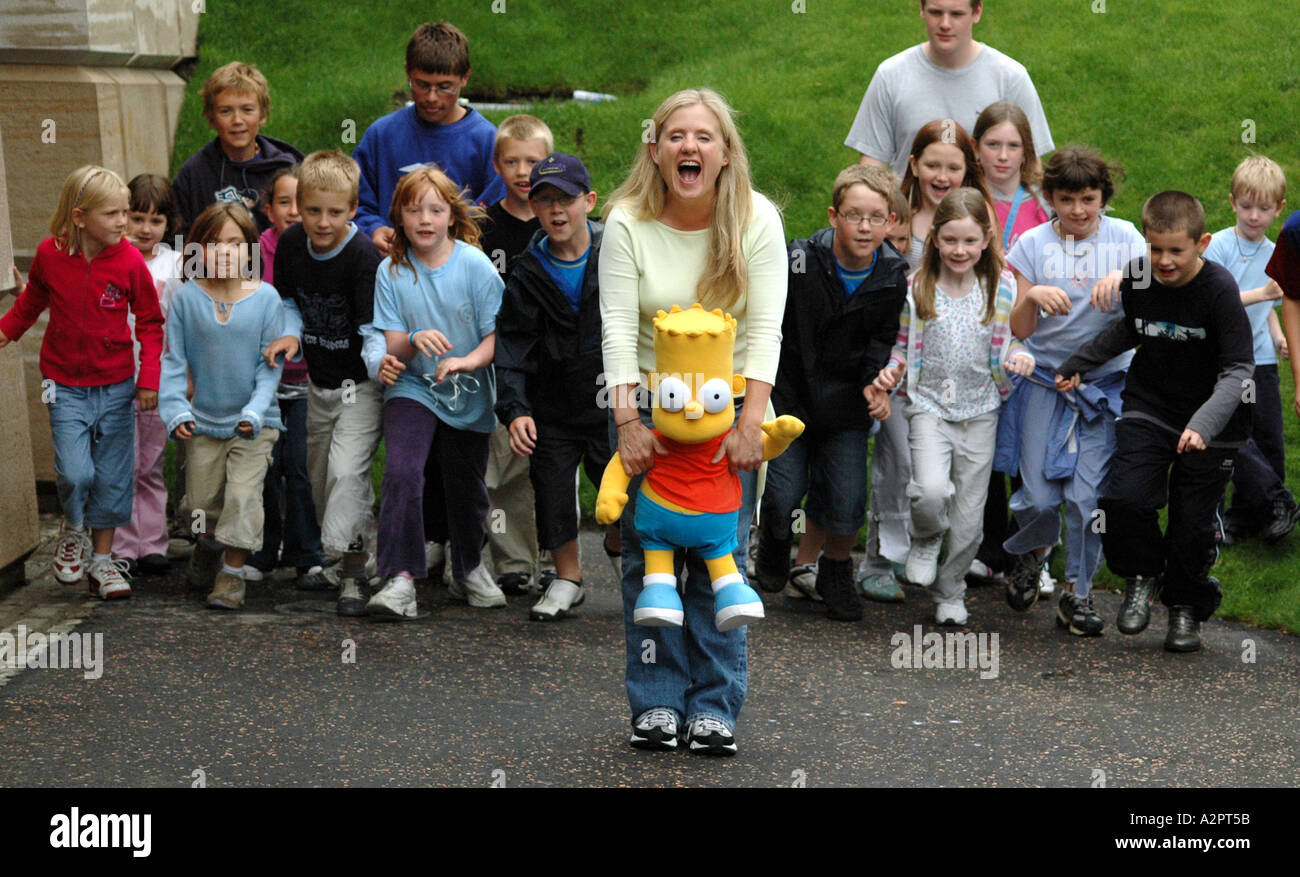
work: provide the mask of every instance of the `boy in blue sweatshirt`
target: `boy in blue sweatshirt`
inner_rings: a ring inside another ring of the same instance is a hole
[[[407,42],[405,68],[414,103],[378,119],[367,130],[352,155],[362,169],[356,223],[385,256],[394,231],[386,222],[392,194],[400,177],[421,165],[433,162],[457,184],[467,191],[469,201],[492,205],[506,196],[505,188],[492,163],[496,128],[471,107],[459,105],[458,98],[470,75],[468,41],[463,33],[447,21],[422,24]]]

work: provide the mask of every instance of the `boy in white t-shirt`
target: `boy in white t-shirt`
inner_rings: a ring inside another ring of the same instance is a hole
[[[983,13],[982,0],[921,0],[920,8],[929,39],[880,63],[867,89],[844,145],[862,153],[861,163],[889,166],[901,179],[913,139],[922,126],[935,119],[952,118],[969,131],[973,129],[979,112],[1000,99],[1020,106],[1031,121],[1034,141],[1041,156],[1055,148],[1036,88],[1024,67],[1006,54],[973,40],[972,32]]]

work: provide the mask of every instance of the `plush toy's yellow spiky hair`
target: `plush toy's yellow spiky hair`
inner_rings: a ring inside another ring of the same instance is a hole
[[[685,311],[679,305],[673,305],[670,312],[658,311],[653,323],[656,333],[670,337],[684,336],[690,338],[700,337],[706,335],[718,337],[728,333],[734,340],[738,324],[735,318],[719,309],[706,311],[698,301]]]

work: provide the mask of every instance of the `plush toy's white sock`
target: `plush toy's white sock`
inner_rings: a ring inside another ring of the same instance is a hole
[[[663,585],[676,586],[676,576],[672,574],[646,574],[643,578],[643,586],[658,585]]]
[[[712,587],[715,594],[727,585],[735,583],[739,583],[744,584],[744,579],[738,571],[734,573],[724,575],[720,577],[712,582]]]

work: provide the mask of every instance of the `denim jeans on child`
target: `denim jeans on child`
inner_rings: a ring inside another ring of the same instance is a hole
[[[131,520],[134,491],[135,435],[133,401],[135,394],[134,378],[116,384],[88,387],[77,387],[54,383],[48,401],[58,494],[66,521],[73,526],[85,526],[95,529],[109,529],[128,524]]]
[[[792,539],[792,515],[807,494],[805,510],[809,519],[834,535],[856,534],[865,519],[867,496],[867,474],[868,430],[858,430],[840,430],[816,434],[805,433],[794,441],[784,453],[769,463],[766,483],[762,500],[762,525],[768,534],[782,542]]]

